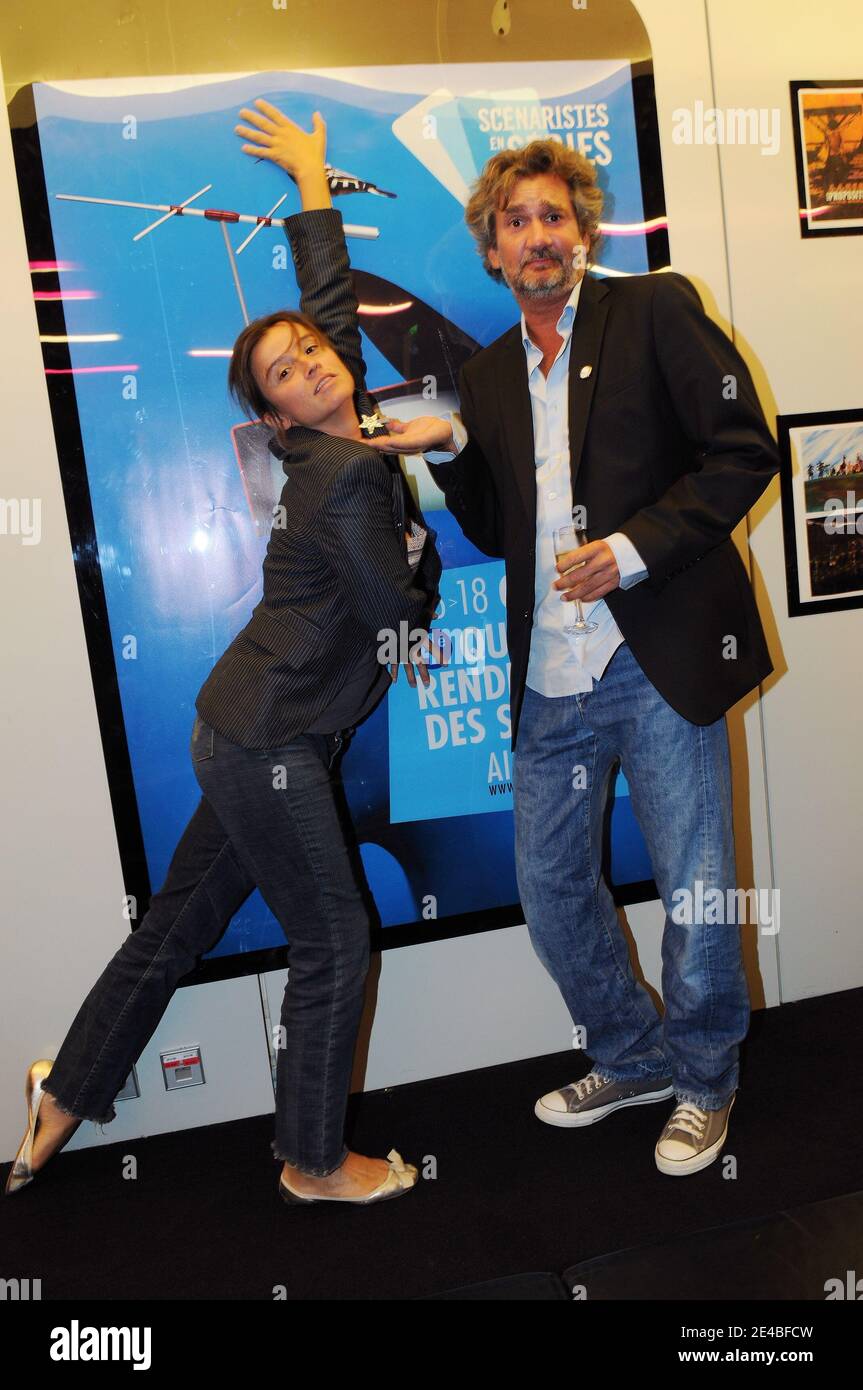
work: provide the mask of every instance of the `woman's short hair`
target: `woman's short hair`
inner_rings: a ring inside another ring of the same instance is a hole
[[[594,165],[584,156],[555,139],[533,140],[521,149],[503,151],[488,160],[473,187],[465,212],[466,223],[475,240],[486,271],[494,280],[503,281],[502,273],[488,261],[488,249],[496,246],[495,211],[507,207],[517,180],[547,173],[559,176],[568,185],[571,201],[582,235],[589,234],[588,262],[592,260],[594,250],[601,237],[599,225],[603,204],[603,194],[598,184]]]
[[[275,325],[285,323],[312,334],[321,346],[334,347],[329,337],[312,319],[300,312],[291,310],[281,310],[255,319],[242,330],[235,342],[228,371],[228,385],[231,395],[250,419],[262,418],[265,413],[275,411],[275,407],[264,395],[253,374],[251,360],[252,352],[266,332]]]

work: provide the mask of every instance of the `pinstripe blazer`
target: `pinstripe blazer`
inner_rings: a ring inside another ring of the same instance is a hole
[[[318,719],[371,648],[378,652],[380,630],[426,628],[437,605],[441,563],[434,544],[436,537],[416,505],[396,457],[379,453],[373,446],[296,425],[286,432],[287,449],[270,440],[270,450],[282,460],[286,478],[263,566],[263,596],[248,622],[217,662],[195,699],[197,713],[224,737],[248,748],[278,747],[296,738]],[[302,311],[322,327],[355,380],[355,405],[360,414],[373,414],[378,405],[366,389],[356,302],[340,213],[330,208],[292,215],[284,223],[295,261]],[[407,560],[405,526],[412,518],[429,532],[419,565],[414,571]]]

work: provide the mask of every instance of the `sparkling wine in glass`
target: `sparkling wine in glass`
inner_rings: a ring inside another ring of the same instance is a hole
[[[555,559],[559,561],[563,555],[576,549],[587,543],[587,535],[585,530],[572,524],[553,530]],[[598,629],[598,623],[585,619],[581,600],[575,600],[574,606],[576,610],[575,619],[568,614],[564,624],[564,632],[579,638]]]

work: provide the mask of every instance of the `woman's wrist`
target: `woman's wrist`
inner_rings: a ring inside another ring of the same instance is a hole
[[[308,211],[333,207],[328,178],[322,165],[317,168],[309,170],[299,170],[294,176],[301,198],[303,211]]]

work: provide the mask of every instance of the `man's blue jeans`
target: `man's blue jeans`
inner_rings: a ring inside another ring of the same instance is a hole
[[[729,750],[725,717],[708,726],[693,725],[671,708],[647,678],[624,641],[590,692],[550,698],[526,688],[514,761],[516,868],[521,901],[533,946],[560,989],[574,1023],[586,1029],[584,1046],[598,1074],[613,1081],[671,1077],[677,1098],[707,1109],[721,1109],[737,1088],[739,1045],[748,1030],[749,999],[742,961],[739,924],[674,921],[685,899],[672,897],[675,890],[688,889],[697,903],[697,886],[721,889],[725,903],[735,882]],[[611,769],[618,757],[629,786],[632,807],[644,837],[666,914],[662,943],[662,990],[665,1012],[661,1019],[646,989],[636,981],[612,897],[601,873],[602,829]]]
[[[137,930],[130,933],[82,1005],[60,1049],[45,1088],[68,1113],[105,1124],[116,1116],[113,1101],[159,1022],[178,982],[223,935],[233,915],[257,885],[288,938],[289,976],[283,999],[277,1055],[274,1155],[310,1175],[323,1176],[338,1167],[348,1153],[343,1134],[352,1065],[369,960],[369,913],[364,899],[362,872],[345,806],[337,800],[334,765],[350,731],[327,735],[307,733],[279,749],[246,749],[225,739],[197,716],[190,744],[193,765],[203,796],[176,849],[166,878]]]

